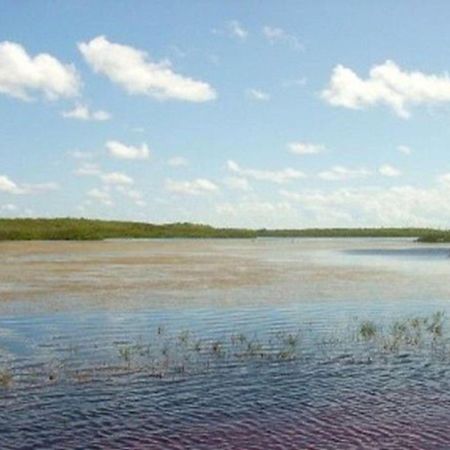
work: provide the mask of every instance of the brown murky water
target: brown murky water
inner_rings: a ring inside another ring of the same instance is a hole
[[[257,240],[174,240],[79,242],[20,242],[0,243],[2,263],[0,273],[0,307],[2,311],[27,311],[97,309],[123,309],[147,307],[175,306],[270,304],[360,299],[383,300],[408,299],[420,297],[450,298],[450,282],[446,277],[448,268],[446,254],[433,255],[435,247],[423,246],[410,240],[354,239],[261,239]],[[447,247],[440,247],[445,253]]]

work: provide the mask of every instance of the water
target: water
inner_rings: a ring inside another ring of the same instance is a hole
[[[3,260],[8,263],[0,270],[0,370],[13,377],[0,387],[0,449],[92,449],[257,449],[412,448],[437,449],[450,448],[450,346],[446,332],[436,340],[428,335],[420,345],[403,345],[394,351],[384,349],[381,341],[366,342],[357,335],[361,322],[371,320],[388,336],[394,320],[432,315],[436,310],[449,312],[450,286],[450,261],[447,246],[422,246],[410,240],[269,239],[252,241],[158,241],[142,242],[0,244]]]

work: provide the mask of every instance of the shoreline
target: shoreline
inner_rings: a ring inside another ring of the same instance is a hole
[[[102,241],[110,239],[193,239],[245,239],[270,238],[412,238],[420,242],[434,243],[445,242],[450,242],[450,231],[429,228],[385,227],[350,228],[310,228],[286,229],[218,228],[203,224],[185,223],[156,224],[140,222],[112,221],[78,218],[27,218],[21,219],[0,219],[0,242],[17,241]]]

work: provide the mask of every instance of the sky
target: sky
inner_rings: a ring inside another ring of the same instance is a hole
[[[443,0],[314,1],[124,0],[0,0],[0,217],[80,217],[144,221],[156,223],[185,222],[207,223],[216,226],[283,228],[385,226],[430,226],[448,229],[450,222],[450,31],[450,2]]]

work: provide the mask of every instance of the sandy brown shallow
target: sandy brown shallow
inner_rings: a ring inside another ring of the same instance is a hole
[[[438,297],[450,297],[450,284],[440,277],[448,272],[448,264],[441,264],[430,270],[426,263],[380,263],[375,259],[348,256],[344,251],[374,247],[391,249],[412,248],[420,244],[403,240],[325,239],[262,239],[256,240],[168,240],[77,242],[0,242],[2,261],[0,272],[0,307],[2,311],[21,310],[59,310],[93,308],[130,308],[146,306],[169,306],[190,303],[197,305],[213,302],[223,305],[234,304],[320,300],[342,296],[356,296],[373,292],[373,298],[407,298],[419,292],[421,283],[430,284]]]

